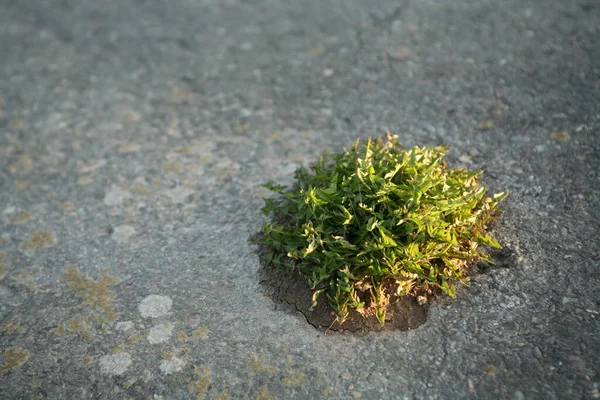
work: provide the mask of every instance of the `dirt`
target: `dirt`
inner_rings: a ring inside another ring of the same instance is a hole
[[[428,310],[428,305],[420,305],[414,297],[403,297],[393,299],[388,306],[386,313],[386,322],[382,327],[375,315],[364,316],[352,309],[347,319],[342,323],[337,321],[335,312],[326,299],[321,298],[316,306],[312,308],[312,291],[302,276],[295,270],[286,270],[268,265],[263,265],[261,269],[261,282],[267,294],[279,305],[285,310],[295,314],[300,313],[310,325],[320,330],[339,332],[350,332],[358,334],[364,334],[372,331],[395,330],[408,330],[417,328],[426,321]]]
[[[371,332],[398,330],[404,331],[418,328],[426,321],[430,305],[440,301],[445,303],[449,299],[440,292],[430,295],[426,304],[420,304],[416,297],[409,296],[397,297],[392,297],[386,310],[386,321],[382,327],[373,312],[369,315],[362,314],[351,308],[349,315],[345,321],[341,323],[336,319],[336,313],[325,298],[321,298],[316,306],[312,308],[312,291],[305,280],[297,270],[279,268],[263,264],[260,273],[260,281],[264,288],[266,294],[272,298],[279,307],[288,312],[295,314],[301,314],[310,325],[319,330],[343,333],[365,334]],[[494,265],[481,261],[475,265],[466,273],[471,276],[484,274],[495,268],[508,268],[516,263],[517,253],[513,250],[506,247],[502,249],[482,249],[493,257]]]

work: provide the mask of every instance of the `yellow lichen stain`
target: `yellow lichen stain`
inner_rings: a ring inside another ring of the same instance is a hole
[[[192,98],[190,93],[179,88],[176,88],[172,90],[168,97],[168,100],[179,103],[183,102],[188,101]]]
[[[248,353],[249,361],[249,367],[252,372],[259,373],[264,373],[270,375],[274,374],[276,372],[276,368],[267,364],[265,364],[263,360],[259,359],[254,353]]]
[[[124,350],[124,346],[125,345],[121,344],[111,350],[112,355],[113,354],[117,354],[120,353]]]
[[[268,140],[282,140],[283,138],[283,132],[281,131],[276,131],[276,132],[272,134],[267,137]]]
[[[228,389],[224,389],[221,393],[213,397],[213,400],[229,400],[230,398]]]
[[[184,347],[178,347],[178,356],[183,357],[190,353],[190,349],[188,347],[182,346]]]
[[[134,122],[139,120],[141,115],[133,111],[127,111],[125,115],[125,119],[130,122]]]
[[[25,251],[46,247],[48,247],[54,244],[55,240],[54,234],[51,232],[40,230],[33,232],[29,238],[23,242],[22,247]]]
[[[91,331],[92,327],[87,316],[77,316],[70,319],[55,329],[53,333],[61,335],[63,334],[76,335],[84,339],[90,339],[94,337],[94,335]]]
[[[64,202],[61,206],[63,210],[73,209],[73,205],[72,204],[68,202]]]
[[[81,177],[80,177],[77,182],[78,185],[84,185],[89,183],[92,181],[93,177],[92,175],[86,175]]]
[[[9,265],[4,264],[0,264],[0,280],[3,279],[6,273],[8,266]]]
[[[69,266],[63,275],[63,279],[67,282],[67,287],[79,297],[84,300],[87,305],[93,310],[101,314],[97,321],[100,323],[112,323],[117,320],[118,316],[114,310],[114,301],[117,295],[108,288],[119,283],[105,271],[101,274],[101,279],[94,281],[85,274],[79,272],[77,268]]]
[[[153,177],[152,180],[152,184],[156,186],[161,185],[162,183],[162,182],[159,178],[155,177]]]
[[[189,337],[186,332],[182,332],[184,331],[177,333],[177,339],[182,342],[186,342],[189,338]]]
[[[307,382],[306,376],[301,372],[295,371],[293,368],[293,359],[289,354],[286,358],[286,376],[283,381],[284,384],[289,387],[297,387],[305,385]]]
[[[22,333],[26,331],[20,326],[20,321],[8,320],[1,326],[0,327],[0,333]]]
[[[29,284],[25,286],[25,289],[30,293],[36,293],[38,288],[35,284]]]
[[[176,118],[172,118],[169,123],[169,126],[165,132],[165,134],[169,136],[173,136],[177,135],[177,127],[179,123],[179,122]]]
[[[34,216],[34,214],[30,213],[26,212],[28,213],[23,213],[15,216],[10,219],[9,222],[12,223],[21,223],[29,220],[33,218]]]
[[[137,151],[138,147],[134,142],[124,142],[119,145],[118,152],[121,153],[125,153]]]
[[[16,368],[21,365],[29,358],[30,354],[27,350],[20,348],[8,348],[3,351],[2,357],[3,359],[3,363],[0,367],[0,373],[2,373]]]
[[[5,253],[0,251],[0,261],[4,259],[5,255]]]
[[[9,122],[11,123],[9,124],[10,128],[15,129],[21,129],[23,126],[23,121],[20,119],[15,119]]]
[[[174,149],[174,152],[186,154],[192,154],[192,148],[188,146],[182,146]]]
[[[265,385],[264,385],[260,387],[258,397],[257,395],[257,400],[273,400],[273,397],[271,396],[267,386]]]
[[[163,168],[164,172],[168,174],[171,173],[176,174],[180,173],[183,169],[183,164],[179,162],[164,162],[163,164]]]
[[[85,367],[89,367],[93,362],[93,358],[90,356],[86,356],[83,358],[83,362],[82,362]]]
[[[321,54],[326,50],[324,46],[320,45],[317,45],[307,50],[307,53],[311,55],[317,55]]]
[[[197,379],[191,380],[188,384],[188,390],[196,395],[198,399],[205,398],[206,394],[205,393],[212,382],[212,371],[208,366],[204,365],[194,366],[194,374]]]
[[[27,171],[32,169],[33,168],[33,164],[31,158],[26,154],[19,156],[19,160],[15,163],[11,165],[11,168],[18,170],[23,170]]]
[[[127,214],[125,215],[125,219],[129,221],[135,221],[136,217],[136,211],[135,207],[129,207]]]
[[[172,359],[173,357],[173,355],[172,354],[167,352],[163,352],[161,356],[163,359],[168,360]]]
[[[135,184],[136,185],[132,185],[129,189],[132,193],[141,194],[150,194],[151,192],[152,191],[148,188],[144,186]]]
[[[128,390],[131,386],[130,382],[127,382],[127,381],[123,383],[123,388],[126,390]]]
[[[283,382],[286,386],[291,387],[299,387],[305,385],[307,382],[306,376],[301,372],[288,372],[287,376],[284,378]]]
[[[555,140],[565,143],[569,140],[569,135],[568,131],[564,130],[560,131],[552,132],[551,137],[554,141]]]
[[[362,397],[362,393],[357,391],[353,391],[352,394],[353,398],[356,399],[361,399]]]
[[[144,336],[140,334],[136,334],[127,339],[127,340],[125,343],[125,344],[130,345],[142,339],[143,337]]]
[[[16,190],[19,191],[23,190],[29,187],[29,182],[27,181],[20,180],[16,180],[15,183]]]
[[[10,279],[21,282],[33,279],[33,276],[27,271],[23,269],[20,269],[15,271],[10,275]]]
[[[226,177],[231,176],[237,173],[237,169],[229,167],[227,168],[218,168],[216,172],[216,178],[217,182],[223,181],[222,180]]]
[[[205,153],[207,154],[203,154],[200,158],[200,162],[205,164],[210,162],[213,161],[214,157],[211,153]]]
[[[404,46],[401,46],[396,49],[395,53],[397,57],[404,57],[408,55],[410,51],[409,51],[408,47]]]
[[[248,124],[238,124],[234,127],[234,131],[239,134],[241,134],[247,131],[248,127]]]
[[[207,339],[210,331],[207,327],[201,327],[191,332],[193,333],[191,333],[192,338],[197,339]]]
[[[481,122],[477,127],[478,130],[485,131],[490,129],[494,127],[494,121],[492,120],[487,120],[482,122]]]

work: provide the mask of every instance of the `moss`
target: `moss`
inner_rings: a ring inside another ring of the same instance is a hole
[[[46,247],[48,247],[54,244],[55,240],[54,234],[51,232],[40,230],[33,232],[29,238],[23,242],[22,247],[25,251]]]

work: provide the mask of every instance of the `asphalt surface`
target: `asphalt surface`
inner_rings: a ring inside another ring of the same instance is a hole
[[[0,399],[186,399],[191,398],[330,399],[600,399],[600,139],[600,3],[594,0],[532,1],[184,0],[162,1],[0,0]],[[485,168],[484,182],[491,191],[511,191],[494,233],[510,254],[456,295],[431,307],[426,323],[415,330],[372,333],[360,336],[314,330],[301,315],[281,309],[260,286],[257,248],[246,240],[266,221],[260,210],[266,180],[291,183],[296,166],[309,163],[325,151],[337,151],[360,138],[386,133],[396,132],[407,146],[449,144],[451,167]]]

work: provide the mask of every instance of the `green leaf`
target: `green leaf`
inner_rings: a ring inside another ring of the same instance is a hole
[[[489,255],[479,254],[478,246],[500,247],[500,243],[486,230],[499,214],[497,206],[508,196],[506,191],[488,197],[480,179],[481,171],[450,170],[442,159],[448,152],[446,146],[403,148],[395,135],[388,135],[387,139],[368,140],[362,143],[358,139],[351,148],[340,153],[323,155],[309,169],[301,167],[295,171],[296,184],[290,188],[270,182],[264,186],[274,192],[276,197],[266,199],[262,211],[272,218],[253,239],[264,248],[262,261],[283,268],[298,269],[313,290],[313,307],[323,294],[342,322],[352,308],[372,307],[381,325],[385,322],[386,308],[381,305],[393,300],[387,297],[430,292],[436,287],[454,297],[456,283],[467,283],[468,267],[480,259],[491,260]],[[396,287],[388,288],[389,282],[394,282]]]

